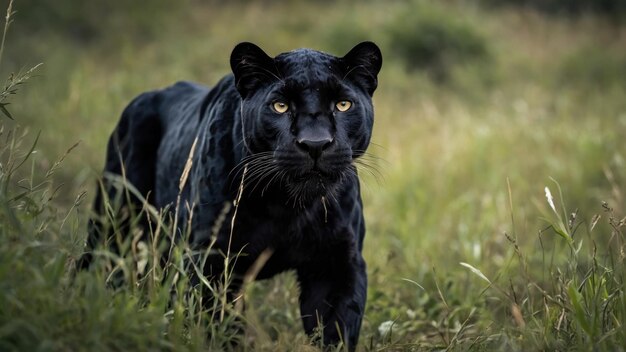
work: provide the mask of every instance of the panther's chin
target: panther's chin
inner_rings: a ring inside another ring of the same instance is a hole
[[[289,197],[294,203],[302,205],[309,202],[331,195],[335,190],[339,180],[339,176],[333,174],[325,173],[319,170],[312,170],[291,178],[287,185],[287,189]]]

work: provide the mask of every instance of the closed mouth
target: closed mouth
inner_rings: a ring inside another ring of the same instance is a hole
[[[293,180],[297,182],[312,181],[317,180],[321,182],[328,181],[326,182],[331,182],[336,178],[333,177],[334,173],[323,170],[316,166],[315,166],[310,169],[296,175]]]
[[[335,192],[342,177],[342,171],[334,171],[324,170],[315,166],[294,172],[289,176],[285,185],[287,190],[289,199],[295,207],[297,205],[304,207],[306,203],[322,197],[327,197]]]

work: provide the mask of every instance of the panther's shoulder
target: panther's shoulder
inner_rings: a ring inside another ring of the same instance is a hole
[[[202,84],[190,81],[179,81],[171,85],[157,91],[160,100],[167,105],[175,105],[182,102],[188,105],[190,100],[196,100],[199,98],[208,94],[211,88]]]
[[[211,98],[218,98],[222,97],[224,98],[238,100],[237,97],[235,87],[233,74],[224,77],[213,86],[209,86],[192,81],[183,80],[175,82],[175,83],[160,90],[157,92],[164,98],[169,98],[178,100],[186,97],[200,95],[207,95]]]

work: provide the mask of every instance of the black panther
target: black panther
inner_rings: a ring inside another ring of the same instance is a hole
[[[372,100],[382,62],[381,52],[373,42],[362,42],[341,58],[310,49],[298,49],[272,58],[253,43],[240,43],[234,49],[229,60],[233,72],[211,88],[189,82],[180,82],[164,89],[143,93],[131,102],[124,112],[109,141],[104,172],[123,176],[155,207],[173,209],[180,192],[180,209],[177,222],[180,231],[190,223],[190,242],[194,249],[212,245],[222,253],[240,253],[233,267],[234,276],[243,276],[263,251],[271,249],[273,254],[257,275],[257,279],[264,279],[286,270],[295,270],[300,288],[300,308],[304,328],[309,335],[322,323],[323,344],[333,345],[342,341],[352,349],[356,346],[366,301],[367,280],[365,263],[361,254],[365,231],[359,182],[355,162],[365,153],[371,138],[374,115]],[[222,255],[210,255],[203,268],[206,276],[213,280],[219,279],[225,265]],[[238,198],[237,207],[231,206],[225,218],[234,218],[233,228],[228,220],[216,231],[212,228],[226,205]],[[102,237],[96,227],[91,227],[87,249],[95,247]],[[179,182],[190,154],[193,163],[183,189],[179,191]],[[96,198],[95,213],[104,213],[102,193]],[[110,198],[114,197],[115,187],[105,186]],[[139,197],[129,197],[130,202],[140,203]]]

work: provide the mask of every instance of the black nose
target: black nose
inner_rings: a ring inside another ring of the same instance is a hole
[[[332,143],[334,139],[328,138],[318,140],[308,140],[304,139],[296,141],[297,146],[301,149],[305,151],[315,160],[317,160],[325,149],[327,149]]]

